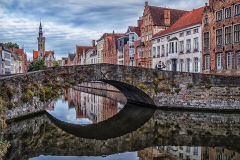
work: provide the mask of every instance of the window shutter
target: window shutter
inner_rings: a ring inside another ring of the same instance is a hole
[[[186,63],[184,62],[187,60],[183,59],[183,72],[185,72]]]
[[[193,60],[194,59],[190,58],[190,72],[193,72]]]
[[[198,72],[201,72],[201,59],[202,58],[198,57]]]
[[[176,62],[176,71],[179,71],[179,59],[177,59]]]

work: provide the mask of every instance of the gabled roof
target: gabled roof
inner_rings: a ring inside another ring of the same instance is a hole
[[[38,57],[38,51],[33,51],[33,59],[37,59]]]
[[[54,51],[45,51],[45,54],[51,54],[49,53],[54,54]]]
[[[69,53],[69,57],[70,61],[73,61],[75,57],[76,54],[73,54]]]
[[[12,52],[11,54],[14,59],[15,60],[21,61],[20,60],[20,59],[15,52]]]
[[[22,56],[24,54],[24,50],[22,49],[15,49],[15,51],[14,51],[17,55]]]
[[[152,37],[155,38],[172,32],[185,28],[195,25],[203,23],[202,22],[202,12],[203,14],[204,7],[200,7],[202,8],[195,9],[191,11],[186,13],[175,23],[169,28],[165,30],[159,32]]]
[[[187,12],[189,11],[181,10],[173,9],[160,7],[154,6],[148,6],[149,8],[149,10],[153,20],[153,25],[162,26],[166,25],[164,23],[164,10],[170,10],[170,25],[171,25],[177,21],[181,16]]]
[[[94,48],[91,46],[76,46],[76,52],[78,55],[82,55],[83,53],[84,48],[86,53],[87,50],[88,52],[88,50]]]
[[[135,32],[140,38],[141,32],[140,27],[130,26],[129,27],[130,32]]]

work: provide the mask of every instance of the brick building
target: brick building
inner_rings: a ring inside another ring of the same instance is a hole
[[[164,30],[168,28],[175,22],[185,13],[188,12],[183,10],[172,9],[148,5],[148,1],[146,1],[144,10],[142,18],[141,33],[141,42],[139,47],[137,48],[138,52],[138,65],[144,67],[151,68],[152,64],[152,60],[151,51],[152,44],[151,40],[152,36],[162,30]]]
[[[240,75],[240,0],[209,0],[209,5],[206,4],[203,14],[202,18],[203,28],[202,33],[203,53],[202,51],[203,63],[202,67],[203,69],[203,73],[223,74],[232,75]]]

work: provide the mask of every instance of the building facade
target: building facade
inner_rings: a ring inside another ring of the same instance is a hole
[[[201,41],[202,37],[202,14],[205,7],[200,7],[202,8],[195,9],[191,11],[186,13],[176,22],[169,28],[156,34],[152,39],[152,45],[153,57],[152,68],[156,68],[156,64],[160,61],[164,63],[166,67],[166,70],[172,71],[191,72],[201,72],[201,59],[202,45]]]
[[[143,22],[141,26],[141,42],[139,47],[138,48],[139,52],[138,59],[138,65],[144,67],[151,68],[152,64],[152,49],[151,51],[152,46],[152,42],[151,40],[152,36],[159,32],[168,28],[175,22],[185,13],[188,11],[172,9],[148,5],[148,3],[146,0],[142,20]]]
[[[206,4],[202,18],[203,28],[202,34],[203,38],[202,40],[203,46],[203,50],[202,54],[203,58],[203,63],[202,67],[203,69],[203,73],[219,74],[234,75],[240,75],[240,0],[209,0],[209,5]]]
[[[0,73],[3,74],[11,74],[11,51],[9,51],[7,46],[5,44],[1,43],[0,44],[0,50],[1,60],[0,58],[1,64],[1,71]]]

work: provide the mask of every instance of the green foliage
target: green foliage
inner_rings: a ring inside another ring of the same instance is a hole
[[[179,93],[181,89],[180,88],[176,88],[174,91],[178,94]]]
[[[208,84],[204,86],[206,87],[204,88],[210,89],[212,86],[209,84]]]
[[[34,94],[34,92],[29,89],[27,89],[25,93],[23,93],[22,97],[22,101],[25,102],[27,102],[31,100]]]
[[[127,77],[126,76],[125,81],[129,83],[131,80],[131,78],[130,77]]]
[[[33,65],[33,71],[34,71],[40,70],[46,68],[46,66],[43,59],[36,61]]]
[[[79,79],[81,80],[79,81],[81,81],[85,80],[84,79],[83,75],[82,77],[81,75]]]
[[[53,67],[59,67],[60,66],[58,61],[55,61]]]
[[[75,80],[71,80],[69,83],[72,85],[76,84],[75,83]]]
[[[70,86],[70,84],[68,83],[64,83],[63,86],[63,88],[69,88]]]
[[[19,47],[20,46],[15,43],[9,42],[7,42],[6,45],[8,48],[17,48],[18,50]]]
[[[138,88],[143,90],[148,88],[147,87],[147,86],[141,83],[139,83],[138,86]]]
[[[189,89],[193,87],[193,84],[192,83],[188,83],[187,89],[188,88]]]

